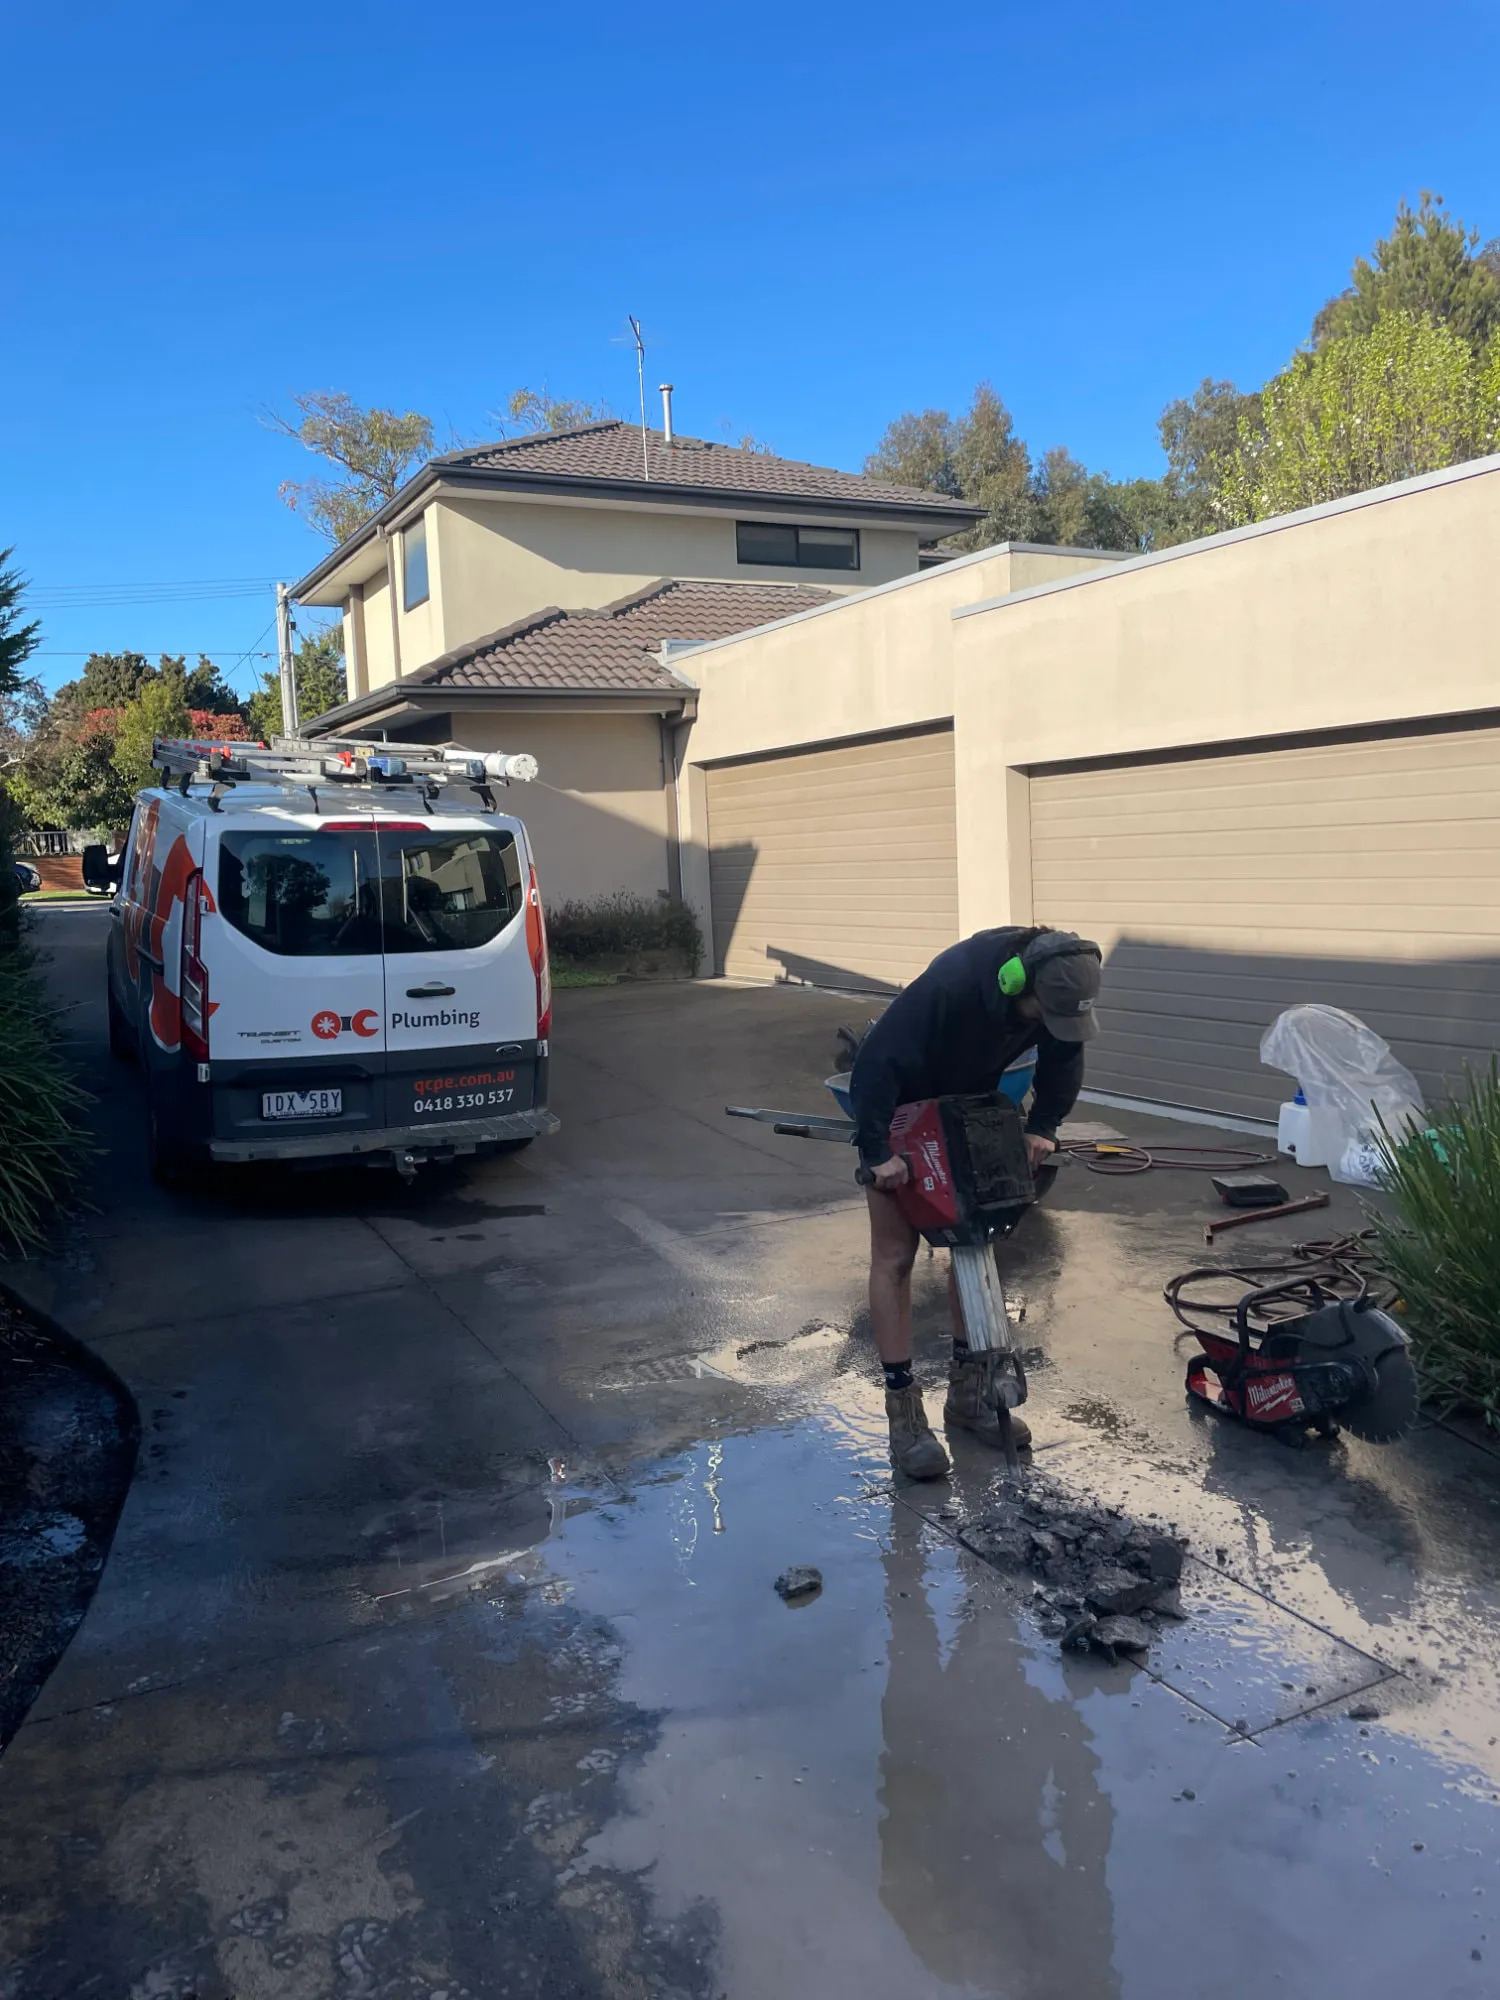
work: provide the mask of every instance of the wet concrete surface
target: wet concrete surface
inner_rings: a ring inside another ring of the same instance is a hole
[[[142,1406],[143,1456],[102,1585],[81,1631],[0,1765],[0,1997],[129,2000],[488,2000],[491,1995],[1005,1995],[1067,2000],[1323,1995],[1464,2000],[1496,1990],[1500,1459],[1438,1425],[1397,1446],[1289,1449],[1187,1412],[1161,1281],[1201,1257],[1206,1189],[1185,1173],[1108,1182],[1073,1168],[1007,1251],[1008,1284],[1033,1350],[1031,1420],[1048,1469],[1084,1494],[1177,1524],[1191,1538],[1190,1619],[1137,1666],[1062,1658],[1033,1622],[1024,1590],[958,1539],[992,1500],[996,1461],[960,1437],[952,1481],[893,1489],[863,1308],[863,1212],[843,1154],[721,1119],[725,1101],[816,1107],[834,1030],[860,1003],[782,990],[617,987],[560,996],[554,1142],[407,1190],[370,1176],[208,1181],[174,1200],[145,1181],[136,1079],[104,1058],[98,910],[43,919],[103,1101],[99,1210],[12,1282],[99,1348]],[[918,1373],[935,1398],[947,1363],[942,1260],[918,1264]],[[1343,1191],[1325,1216],[1244,1231],[1236,1252],[1350,1226],[1358,1207]],[[1081,1107],[1145,1142],[1216,1135]],[[773,1580],[799,1562],[824,1575],[811,1602],[784,1604]]]

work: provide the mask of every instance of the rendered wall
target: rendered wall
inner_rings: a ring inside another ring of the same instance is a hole
[[[1383,489],[1341,509],[1287,517],[1266,529],[1107,569],[1079,583],[969,611],[952,622],[961,929],[1030,918],[1024,772],[1029,766],[1215,744],[1500,707],[1500,459],[1436,479]]]

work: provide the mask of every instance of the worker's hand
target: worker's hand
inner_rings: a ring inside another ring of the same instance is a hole
[[[904,1157],[895,1156],[873,1168],[873,1180],[876,1188],[883,1191],[892,1192],[907,1183],[911,1177]]]
[[[1029,1132],[1024,1135],[1029,1168],[1034,1172],[1057,1150],[1055,1141],[1043,1135]]]

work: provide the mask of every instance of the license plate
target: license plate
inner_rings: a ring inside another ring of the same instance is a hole
[[[325,1118],[339,1116],[342,1112],[342,1090],[337,1087],[302,1091],[271,1091],[262,1094],[262,1117],[266,1120]]]

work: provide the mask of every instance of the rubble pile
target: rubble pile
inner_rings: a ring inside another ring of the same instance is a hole
[[[1030,1574],[1043,1630],[1068,1649],[1101,1652],[1112,1662],[1120,1655],[1138,1655],[1149,1649],[1162,1621],[1185,1618],[1179,1589],[1187,1543],[1173,1532],[1134,1519],[1115,1508],[1102,1508],[1065,1492],[1052,1481],[1034,1473],[1024,1481],[1006,1480],[993,1511],[960,1530],[960,1540],[977,1554],[1010,1572]]]

